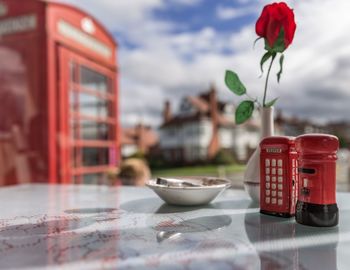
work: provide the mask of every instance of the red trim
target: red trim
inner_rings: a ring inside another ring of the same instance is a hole
[[[83,175],[85,174],[102,173],[106,173],[107,171],[112,169],[112,167],[110,166],[97,166],[93,167],[86,167],[76,168],[71,171],[71,174],[75,176]]]
[[[105,35],[109,38],[110,42],[114,44],[117,48],[118,44],[114,38],[108,31],[104,26],[102,23],[101,23],[89,13],[75,6],[69,4],[58,2],[50,2],[43,0],[40,1],[44,2],[46,6],[47,5],[55,7],[62,7],[68,11],[73,11],[80,14],[81,16],[88,17],[92,20],[93,20],[97,27],[96,28],[100,29],[103,33]]]
[[[97,147],[95,148],[113,147],[115,143],[114,141],[104,141],[86,140],[75,140],[70,143],[71,146],[80,147]]]
[[[59,94],[58,92],[59,100],[59,109],[58,113],[59,117],[59,131],[60,137],[58,142],[58,146],[60,150],[60,166],[59,164],[60,172],[59,177],[62,183],[68,183],[71,181],[70,172],[71,159],[70,140],[71,136],[69,132],[69,120],[68,115],[67,108],[69,108],[68,83],[70,81],[69,74],[69,62],[71,57],[71,53],[63,47],[58,47],[59,63],[60,77]]]
[[[76,119],[89,120],[100,123],[106,123],[111,125],[115,125],[116,123],[116,119],[114,118],[109,117],[105,118],[98,117],[86,115],[81,114],[74,112],[70,112],[71,118]]]
[[[114,94],[106,93],[99,91],[83,87],[76,83],[72,83],[69,85],[73,86],[70,88],[75,92],[83,92],[94,96],[102,99],[111,100],[113,101],[114,99]]]

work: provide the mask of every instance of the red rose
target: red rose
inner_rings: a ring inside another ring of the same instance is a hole
[[[273,48],[278,43],[275,43],[279,36],[282,29],[283,29],[284,33],[283,39],[284,47],[282,51],[286,49],[292,42],[296,28],[296,23],[295,23],[293,10],[288,7],[286,3],[282,2],[280,3],[276,3],[270,4],[265,6],[259,18],[256,23],[256,32],[258,36],[265,38],[265,39],[270,47]]]

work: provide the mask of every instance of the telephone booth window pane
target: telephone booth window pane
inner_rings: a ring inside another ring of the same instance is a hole
[[[73,91],[70,91],[69,97],[70,109],[73,112],[77,111],[78,109],[77,97],[77,93]]]
[[[76,139],[80,138],[79,137],[79,129],[78,122],[74,120],[72,120],[71,123],[71,128],[70,132],[71,134],[71,138]]]
[[[109,149],[107,148],[99,148],[87,147],[83,147],[82,150],[82,166],[93,166],[108,165],[109,163]]]
[[[88,140],[109,140],[113,139],[111,135],[110,137],[111,131],[111,126],[105,123],[100,123],[92,121],[87,121],[83,120],[82,122],[81,120],[80,127],[81,139]]]
[[[74,147],[71,152],[71,163],[73,168],[75,168],[79,167],[79,149],[75,147]]]
[[[70,77],[72,82],[76,82],[78,81],[77,70],[77,64],[73,62],[70,62],[69,65]]]
[[[108,92],[110,91],[109,86],[109,81],[108,77],[97,72],[84,66],[80,66],[80,82],[82,87],[92,90],[94,90],[102,92]]]
[[[77,184],[79,184],[81,181],[81,176],[80,175],[78,176],[72,176],[71,179],[72,183]]]
[[[84,93],[79,93],[80,109],[80,113],[84,115],[88,115],[98,117],[108,117],[109,107],[109,101],[104,99],[99,98],[95,96]]]
[[[83,183],[84,184],[99,184],[105,177],[103,173],[97,173],[93,174],[86,174],[82,175]]]

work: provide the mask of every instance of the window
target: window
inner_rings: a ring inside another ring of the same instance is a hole
[[[80,66],[80,83],[83,88],[85,88],[101,92],[107,92],[111,90],[109,86],[109,81],[107,77],[95,71],[84,66]]]
[[[89,174],[83,175],[83,182],[86,184],[97,184],[102,181],[105,177],[105,175],[101,173],[98,173],[94,174]]]
[[[87,147],[83,147],[82,150],[82,165],[85,166],[95,166],[108,165],[109,159],[109,149],[107,148],[99,148]]]
[[[71,132],[73,140],[74,139],[88,140],[92,140],[109,141],[115,139],[114,125],[92,121],[86,120],[81,120],[79,121],[72,121],[71,128]]]
[[[80,109],[79,113],[83,115],[88,115],[96,117],[105,118],[109,116],[110,115],[109,110],[110,103],[108,100],[84,93],[79,93],[79,109]]]
[[[70,126],[70,135],[72,139],[71,164],[74,169],[72,178],[75,182],[92,183],[97,183],[105,173],[107,168],[115,159],[113,156],[113,149],[115,149],[116,127],[116,123],[115,114],[113,109],[115,105],[111,80],[105,75],[85,66],[72,62],[70,65],[71,87],[69,95],[69,102],[71,115]]]
[[[114,134],[112,131],[112,126],[108,124],[104,123],[100,123],[92,121],[84,121],[84,120],[80,122],[81,138],[85,140],[111,140],[114,138]]]
[[[73,91],[70,91],[69,98],[69,104],[71,112],[77,112],[78,110],[78,106],[77,93]]]

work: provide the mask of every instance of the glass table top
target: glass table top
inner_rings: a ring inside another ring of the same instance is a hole
[[[338,193],[337,198],[340,215],[339,226],[332,228],[317,228],[304,226],[296,223],[293,218],[288,219],[261,215],[258,207],[251,202],[243,190],[227,190],[211,204],[200,207],[178,207],[165,204],[150,190],[145,187],[116,187],[77,185],[24,185],[0,189],[0,269],[38,269],[42,268],[63,269],[229,269],[349,269],[350,255],[350,193]]]

